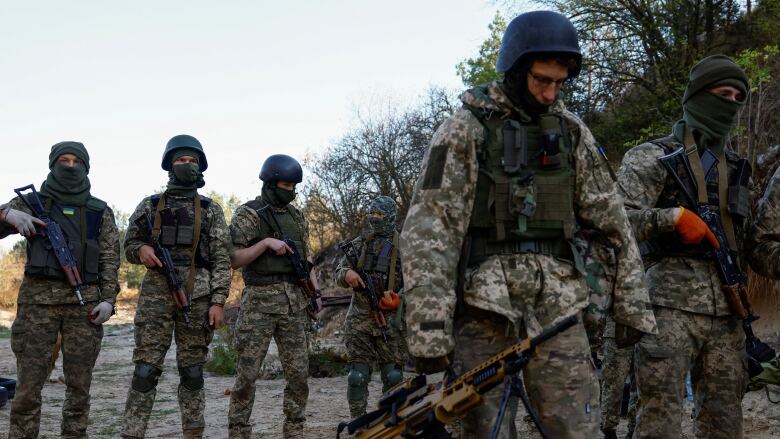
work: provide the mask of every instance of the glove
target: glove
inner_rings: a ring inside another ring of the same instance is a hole
[[[615,340],[617,347],[621,349],[633,346],[638,343],[645,334],[645,333],[638,330],[632,327],[626,326],[616,322],[615,329]]]
[[[451,364],[453,355],[452,353],[444,356],[431,358],[425,357],[414,357],[415,372],[423,374],[433,374],[445,370],[447,366]]]
[[[400,301],[400,297],[394,291],[388,291],[384,293],[384,295],[379,302],[379,307],[384,311],[393,311],[397,309]]]
[[[12,225],[22,236],[27,237],[33,236],[36,232],[35,225],[45,226],[45,223],[41,220],[25,212],[8,208],[4,220],[8,224]]]
[[[721,246],[713,233],[704,221],[691,211],[681,207],[675,221],[675,229],[680,236],[682,243],[688,245],[695,245],[700,243],[705,237],[709,242],[713,248],[717,249]]]
[[[96,325],[100,325],[107,321],[113,313],[113,305],[106,301],[101,302],[93,308],[90,314],[90,321]]]

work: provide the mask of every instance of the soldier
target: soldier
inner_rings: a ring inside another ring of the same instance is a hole
[[[306,329],[308,323],[307,308],[309,301],[299,283],[289,257],[293,249],[283,239],[291,239],[306,264],[310,263],[308,256],[308,232],[306,223],[301,212],[291,204],[296,195],[295,186],[302,181],[302,168],[296,160],[286,155],[271,155],[263,164],[259,176],[263,183],[261,195],[237,208],[230,227],[234,249],[230,261],[235,270],[243,266],[242,274],[246,285],[242,293],[240,311],[235,330],[235,340],[238,353],[235,382],[229,406],[229,437],[250,439],[252,429],[250,420],[255,394],[255,382],[259,374],[272,337],[276,341],[286,382],[283,406],[285,417],[283,432],[285,438],[303,438],[305,411],[308,395],[308,345]],[[315,289],[317,284],[314,272],[310,270],[309,277]],[[318,312],[321,305],[318,300],[313,313]]]
[[[735,255],[744,255],[743,238],[749,219],[750,202],[747,181],[743,180],[747,162],[725,147],[725,141],[746,98],[748,80],[741,68],[725,55],[706,57],[692,68],[683,98],[683,118],[672,127],[672,135],[639,145],[625,154],[619,175],[619,187],[624,197],[629,218],[642,248],[647,268],[646,277],[659,330],[657,335],[644,337],[635,350],[636,378],[640,396],[635,438],[681,437],[680,421],[686,374],[690,369],[694,392],[694,430],[697,437],[738,439],[742,437],[742,418],[741,401],[746,385],[744,335],[727,302],[715,264],[707,252],[721,245],[705,222],[695,213],[698,207],[706,208],[720,216],[729,249]],[[677,181],[658,158],[685,147],[681,162],[690,166],[690,177],[682,163],[677,171],[681,181]],[[703,164],[709,155],[717,158],[706,173]],[[680,182],[695,200],[689,201],[682,190]]]
[[[202,146],[196,138],[188,135],[179,135],[169,139],[163,155],[161,168],[168,172],[169,180],[163,193],[144,198],[131,216],[125,240],[125,254],[130,263],[146,265],[147,270],[142,283],[134,322],[135,326],[134,372],[126,403],[122,436],[126,438],[144,437],[155,399],[156,387],[173,334],[176,342],[177,365],[180,378],[178,397],[184,438],[202,438],[205,425],[203,412],[205,407],[203,368],[214,329],[223,323],[223,305],[228,295],[231,277],[229,266],[229,232],[221,207],[208,198],[200,195],[197,190],[205,185],[203,174],[208,165]],[[184,312],[177,307],[165,275],[161,269],[163,265],[151,244],[153,240],[169,250],[176,273],[184,285],[190,301],[189,323],[185,322]],[[149,231],[147,219],[153,225]]]
[[[505,31],[496,69],[504,74],[504,80],[470,89],[461,96],[463,107],[441,125],[434,136],[424,162],[401,237],[409,350],[420,372],[443,370],[452,360],[461,369],[471,368],[492,354],[515,342],[520,335],[533,335],[568,316],[579,315],[589,302],[582,257],[571,242],[578,227],[599,231],[617,251],[618,271],[615,281],[612,310],[628,343],[642,334],[655,332],[655,321],[648,307],[638,250],[608,168],[588,128],[555,98],[565,82],[580,73],[581,57],[574,27],[563,15],[548,11],[535,11],[515,17]],[[595,438],[598,431],[598,385],[583,323],[579,323],[539,347],[523,373],[530,400],[550,438]],[[487,395],[487,401],[463,421],[465,437],[488,437],[502,396],[500,388]],[[501,437],[515,437],[514,418],[518,399],[513,398],[501,429]],[[462,294],[456,294],[456,284],[462,286]]]
[[[0,208],[0,238],[18,232],[27,239],[25,271],[19,291],[17,315],[12,326],[11,345],[17,359],[18,386],[10,414],[8,438],[34,438],[38,436],[41,411],[41,391],[48,377],[48,365],[58,334],[62,334],[63,368],[66,390],[62,413],[61,438],[85,438],[89,422],[90,398],[89,393],[94,365],[100,351],[104,322],[112,315],[118,291],[119,237],[113,213],[106,203],[91,194],[89,155],[83,144],[76,142],[61,142],[52,146],[49,158],[50,173],[40,188],[40,206],[31,195],[25,198],[36,209],[41,209],[60,226],[77,263],[83,286],[80,290],[85,305],[81,306],[60,265],[48,239],[35,229],[45,224],[33,216],[30,209],[18,196]]]
[[[351,262],[347,256],[343,257],[336,271],[335,280],[340,286],[354,288],[352,302],[346,321],[345,336],[349,365],[347,396],[350,408],[350,414],[353,419],[366,413],[368,394],[368,384],[371,378],[373,363],[378,364],[383,385],[383,392],[401,381],[403,377],[404,351],[404,342],[400,331],[402,314],[396,312],[400,299],[398,292],[404,287],[401,269],[401,257],[398,251],[398,234],[396,230],[397,206],[391,197],[379,196],[369,203],[368,218],[370,233],[366,236],[359,236],[350,242],[351,250],[358,259]],[[380,293],[385,293],[378,303],[379,312],[386,323],[386,331],[381,331],[365,291],[365,283],[356,270],[362,270],[375,281]]]

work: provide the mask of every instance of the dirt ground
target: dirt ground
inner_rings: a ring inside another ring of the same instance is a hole
[[[92,404],[89,434],[91,438],[118,438],[121,431],[124,405],[133,370],[131,359],[133,344],[132,306],[121,306],[118,313],[106,326],[101,353],[95,369],[92,390]],[[311,378],[306,431],[306,438],[334,438],[337,423],[349,417],[345,394],[345,377],[330,378]],[[166,358],[166,368],[159,382],[156,403],[149,423],[147,438],[170,438],[181,437],[176,392],[178,381],[175,366],[174,347]],[[280,379],[258,381],[256,399],[252,418],[255,438],[280,438],[283,418],[282,405],[284,381]],[[745,397],[743,404],[745,423],[745,438],[754,439],[780,438],[780,405],[769,404],[763,392],[752,392]],[[207,374],[205,382],[206,393],[208,397],[206,408],[206,438],[227,438],[227,416],[229,397],[223,394],[232,387],[234,378]],[[56,378],[63,376],[59,360],[50,380],[44,387],[40,438],[58,438],[65,385]],[[10,349],[10,337],[7,329],[0,329],[0,376],[16,376],[16,363]],[[521,437],[539,438],[524,418],[522,408],[516,421]],[[9,404],[0,409],[0,439],[6,439],[8,428]],[[682,419],[685,431],[684,438],[692,438],[691,403],[687,403]],[[375,373],[370,386],[370,404],[375,404],[380,392],[379,378]],[[337,332],[332,330],[319,343],[336,347],[340,344]],[[0,311],[0,327],[8,328],[13,317],[9,311]],[[273,345],[266,360],[273,369],[279,367],[276,351]],[[624,436],[626,423],[624,419],[618,431],[619,438]],[[780,400],[780,391],[772,392],[773,399]]]

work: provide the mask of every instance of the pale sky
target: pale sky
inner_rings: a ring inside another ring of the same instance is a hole
[[[258,169],[267,156],[283,152],[301,160],[308,153],[321,151],[350,127],[354,107],[374,95],[392,95],[408,102],[431,85],[463,88],[454,67],[457,62],[476,54],[496,10],[495,4],[479,0],[311,1],[96,1],[51,1],[5,2],[0,15],[0,143],[5,159],[0,175],[0,201],[13,198],[13,189],[33,182],[37,187],[48,174],[48,154],[52,144],[65,140],[83,141],[90,153],[92,194],[129,213],[140,200],[168,181],[159,163],[168,138],[184,132],[202,141],[209,161],[204,192],[236,193],[242,200],[254,197],[259,191]],[[10,237],[0,242],[5,249],[15,241]]]

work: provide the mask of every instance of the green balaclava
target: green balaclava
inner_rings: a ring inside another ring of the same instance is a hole
[[[743,96],[747,96],[748,87],[748,79],[744,72],[733,60],[723,55],[713,55],[702,60],[691,69],[689,80],[683,99],[683,122],[675,126],[675,135],[680,139],[685,138],[681,128],[683,124],[692,128],[698,145],[717,151],[723,148],[724,141],[729,132],[734,126],[739,109],[745,104],[744,100],[735,102],[709,92],[710,88],[723,85],[730,85],[741,91]]]
[[[275,183],[268,182],[264,182],[262,188],[261,193],[262,199],[275,208],[280,208],[284,207],[293,201],[296,196],[295,190],[289,190],[278,187]]]
[[[188,197],[194,197],[198,189],[205,185],[203,174],[200,170],[200,164],[196,163],[185,163],[181,164],[172,164],[171,171],[168,171],[169,180],[167,186],[166,192],[173,195]],[[200,157],[199,152],[193,149],[185,148],[181,148],[174,151],[171,157],[172,163],[182,156]]]
[[[49,156],[49,165],[50,171],[46,180],[41,184],[40,193],[51,198],[59,204],[69,206],[84,206],[89,199],[91,184],[87,176],[89,172],[89,155],[83,144],[78,142],[66,141],[53,145]],[[73,154],[83,162],[70,167],[57,160],[64,154]]]
[[[379,196],[371,201],[368,207],[369,214],[376,212],[383,213],[383,218],[375,217],[369,215],[368,219],[370,227],[374,235],[379,236],[391,236],[395,230],[397,214],[397,207],[395,201],[391,198],[387,196]]]

